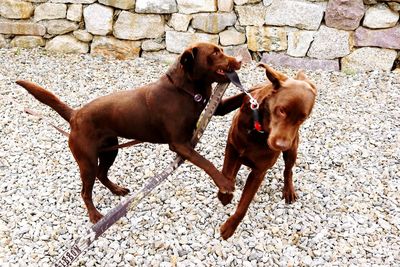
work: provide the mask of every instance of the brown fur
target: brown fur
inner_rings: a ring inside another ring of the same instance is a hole
[[[266,69],[266,74],[271,82],[259,85],[254,88],[252,94],[260,104],[259,110],[262,127],[265,133],[259,133],[253,129],[253,117],[248,98],[234,117],[227,141],[224,164],[222,174],[234,182],[240,167],[243,163],[252,169],[247,179],[242,195],[235,213],[221,226],[221,236],[226,239],[233,235],[235,230],[245,215],[250,204],[262,182],[267,170],[274,165],[282,151],[285,164],[283,197],[287,203],[292,203],[297,199],[292,180],[292,169],[295,163],[299,141],[299,127],[310,114],[314,104],[316,95],[315,85],[307,79],[303,72],[298,72],[296,79],[289,79],[283,74],[276,71],[264,64],[259,64]],[[230,203],[233,197],[232,193],[219,192],[218,197],[224,206]]]
[[[190,141],[197,122],[204,105],[193,100],[193,94],[201,94],[207,101],[210,97],[212,90],[211,84],[215,82],[223,83],[229,81],[225,75],[218,74],[217,70],[229,71],[240,69],[240,62],[224,54],[221,48],[211,44],[199,43],[190,47],[182,53],[175,64],[170,67],[166,75],[161,76],[157,81],[133,90],[123,91],[100,97],[85,105],[79,109],[73,110],[51,93],[35,84],[25,81],[16,81],[36,98],[43,103],[51,107],[70,123],[71,131],[69,138],[69,146],[73,155],[79,166],[83,186],[81,194],[88,211],[91,222],[96,223],[102,216],[95,207],[92,200],[92,191],[96,176],[111,192],[117,195],[126,195],[130,190],[119,186],[108,179],[107,174],[117,155],[117,151],[100,152],[100,149],[118,144],[117,137],[121,137],[155,143],[168,143],[170,149],[202,169],[211,177],[221,192],[232,192],[235,188],[231,180],[227,179],[216,169],[214,165],[203,157],[192,148]],[[241,94],[222,101],[217,110],[217,115],[223,115],[240,106],[245,95]]]

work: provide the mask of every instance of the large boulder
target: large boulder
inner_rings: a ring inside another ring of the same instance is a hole
[[[349,55],[341,59],[342,71],[350,73],[376,70],[384,70],[389,71],[392,67],[396,58],[397,54],[396,50],[385,49],[370,47],[364,47],[354,51]]]
[[[326,26],[335,28],[343,30],[355,30],[359,25],[362,18],[364,14],[364,5],[362,0],[330,0],[327,6],[325,13],[325,22]]]
[[[221,45],[226,46],[238,45],[243,44],[246,42],[246,35],[243,33],[238,31],[234,28],[230,28],[230,29],[224,31],[220,33],[219,33]]]
[[[95,36],[91,44],[91,54],[95,56],[113,57],[119,59],[125,59],[138,58],[140,51],[140,42],[136,41],[125,41],[119,40],[113,37]]]
[[[251,62],[252,60],[251,54],[249,52],[248,48],[246,44],[242,44],[244,45],[225,46],[224,47],[224,52],[228,55],[236,57],[240,57],[241,59],[242,64],[246,64]]]
[[[212,12],[217,11],[217,7],[216,2],[215,0],[177,0],[179,13],[190,14],[202,12]]]
[[[12,0],[2,0],[0,4],[0,16],[11,19],[27,19],[31,17],[33,13],[34,8],[32,4],[28,2]]]
[[[274,1],[271,5],[266,8],[265,19],[265,23],[269,25],[282,26],[290,26],[295,27],[300,29],[311,30],[317,30],[319,27],[323,17],[324,9],[320,6],[316,4],[305,2],[290,1],[286,0],[282,0],[280,1]]]
[[[394,11],[396,12],[400,12],[400,0],[399,3],[395,2],[388,2],[389,7]]]
[[[143,51],[157,51],[165,49],[165,43],[161,38],[159,39],[151,39],[143,41],[141,45]]]
[[[261,26],[264,24],[265,20],[266,7],[261,4],[259,5],[254,5],[236,6],[235,9],[238,15],[238,20],[240,25],[243,26]]]
[[[192,18],[192,15],[173,13],[168,23],[168,25],[177,31],[186,31]]]
[[[291,56],[298,57],[302,57],[306,56],[306,54],[310,47],[311,42],[313,41],[315,32],[313,31],[293,31],[288,33],[288,45],[287,54]]]
[[[63,19],[59,19],[57,20],[51,20],[43,22],[43,23],[46,27],[48,33],[52,35],[60,35],[68,33],[78,29],[79,25],[75,22]]]
[[[153,13],[166,14],[173,13],[177,12],[177,5],[175,0],[165,0],[161,1],[157,0],[136,0],[135,12],[140,13]]]
[[[219,0],[217,1],[218,9],[219,11],[224,12],[229,12],[233,11],[234,1],[232,0]]]
[[[93,35],[89,33],[85,30],[75,30],[73,33],[74,37],[80,41],[84,42],[88,42],[92,41],[93,37]]]
[[[67,5],[63,4],[48,3],[44,3],[37,6],[34,12],[34,21],[48,20],[53,19],[61,19],[66,17],[67,7]]]
[[[109,6],[111,6],[120,9],[131,9],[133,8],[135,4],[135,0],[99,0],[99,3]]]
[[[235,5],[239,5],[238,6],[242,5],[251,4],[255,4],[261,2],[261,0],[234,0]]]
[[[32,48],[36,47],[43,46],[45,45],[45,41],[42,37],[38,36],[18,36],[14,37],[10,44],[14,47],[28,48]]]
[[[41,36],[45,35],[46,31],[46,30],[45,26],[36,23],[26,22],[4,21],[6,22],[0,21],[0,34],[24,35],[30,35]]]
[[[7,43],[5,39],[1,34],[0,36],[0,48],[7,47]]]
[[[400,50],[400,25],[392,28],[387,29],[383,29],[373,30],[362,27],[358,28],[355,33],[355,46],[362,47],[368,46],[379,47],[383,48],[396,49]]]
[[[95,35],[105,35],[109,34],[112,30],[113,24],[113,8],[104,6],[99,4],[93,4],[86,7],[83,12],[85,24],[87,31]]]
[[[342,57],[348,55],[350,52],[351,43],[350,42],[350,33],[346,31],[339,30],[321,25],[319,31],[315,33],[314,39],[309,50],[307,54],[310,57],[321,59],[332,59]]]
[[[287,49],[287,32],[284,27],[277,27],[263,26],[259,27],[253,26],[246,26],[246,33],[248,48],[252,51],[282,51]]]
[[[136,14],[126,11],[122,11],[119,16],[114,26],[113,32],[114,36],[120,39],[134,40],[138,40],[148,38],[158,38],[164,36],[164,18],[160,15],[152,15]]]
[[[45,49],[53,52],[70,53],[87,53],[89,49],[89,47],[87,43],[81,42],[77,40],[77,39],[70,35],[61,35],[55,37],[46,43]]]
[[[82,15],[83,9],[82,4],[71,4],[68,9],[67,14],[67,19],[73,21],[80,22],[82,19]]]
[[[297,70],[301,69],[316,70],[339,71],[339,60],[325,60],[321,59],[301,58],[297,58],[282,54],[278,54],[264,53],[263,57],[261,61],[268,64],[280,67],[286,67],[291,68]]]
[[[63,3],[80,4],[91,4],[97,1],[98,0],[51,0],[51,2],[58,3]],[[33,0],[35,1],[39,1],[46,2],[47,0],[46,1],[38,0]]]
[[[198,42],[209,42],[218,45],[219,40],[219,36],[210,34],[200,33],[181,32],[171,31],[166,31],[166,48],[169,52],[178,53],[182,53],[184,50],[186,48],[191,44]]]
[[[209,33],[218,33],[224,30],[226,27],[234,25],[236,21],[236,17],[235,13],[231,12],[233,13],[211,13],[207,14],[207,13],[193,15],[192,26],[193,28],[198,29],[204,32]]]
[[[363,22],[363,26],[370,28],[376,29],[379,28],[389,28],[395,26],[397,22],[399,19],[399,13],[390,9],[386,4],[381,3],[370,7],[366,12],[365,15]]]

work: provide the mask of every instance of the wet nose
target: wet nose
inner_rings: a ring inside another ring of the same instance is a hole
[[[241,67],[242,57],[240,56],[236,56],[238,57],[231,58],[230,63],[230,67],[234,69],[235,70],[239,70]]]

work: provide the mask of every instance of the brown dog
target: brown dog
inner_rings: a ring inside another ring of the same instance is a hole
[[[245,99],[241,108],[234,116],[227,141],[224,164],[222,174],[234,182],[240,167],[243,164],[251,168],[251,172],[248,177],[236,211],[221,227],[221,235],[223,239],[227,239],[232,235],[243,218],[265,175],[267,170],[273,166],[282,152],[285,165],[284,178],[283,197],[287,203],[292,203],[297,199],[292,180],[292,168],[295,163],[299,141],[299,127],[311,113],[316,97],[316,86],[308,80],[303,72],[298,72],[296,79],[291,79],[262,63],[259,65],[265,68],[267,77],[271,82],[254,87],[251,94],[260,105],[256,115],[250,107],[249,98]],[[218,192],[218,197],[224,206],[230,203],[233,197],[233,193]]]
[[[165,75],[155,82],[133,90],[123,91],[100,97],[78,109],[72,109],[47,90],[27,81],[16,81],[41,102],[52,108],[70,123],[71,131],[69,138],[69,146],[74,157],[78,164],[83,185],[81,194],[88,211],[91,222],[96,223],[102,216],[95,207],[92,200],[92,191],[96,177],[113,193],[117,195],[126,195],[130,190],[119,186],[108,179],[107,174],[117,155],[117,150],[105,152],[100,150],[118,144],[117,137],[121,137],[154,143],[168,143],[170,149],[202,169],[211,177],[221,192],[232,192],[234,188],[234,183],[222,175],[213,164],[204,158],[192,148],[190,141],[198,119],[201,113],[210,97],[212,90],[211,84],[215,82],[221,83],[230,82],[224,73],[240,69],[241,63],[234,58],[225,55],[220,47],[207,43],[198,43],[185,50],[179,57],[176,63],[171,66]],[[217,110],[217,115],[223,115],[239,107],[245,95],[241,94],[222,101]]]

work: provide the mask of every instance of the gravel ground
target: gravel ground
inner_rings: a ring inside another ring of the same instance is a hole
[[[270,170],[248,213],[232,238],[224,242],[219,235],[219,227],[235,209],[248,172],[244,167],[238,175],[237,190],[232,204],[224,208],[216,198],[216,188],[206,174],[187,162],[139,205],[137,209],[107,231],[74,265],[81,266],[317,266],[400,266],[400,75],[386,72],[374,72],[349,76],[342,73],[320,72],[308,72],[309,77],[318,85],[319,96],[311,118],[302,127],[298,161],[294,170],[295,184],[299,198],[295,204],[286,205],[281,198],[283,179],[282,159]],[[168,64],[140,59],[129,61],[106,60],[85,55],[51,55],[42,50],[0,50],[0,266],[46,266],[51,264],[90,223],[80,195],[81,185],[76,164],[68,148],[66,138],[43,122],[21,112],[22,105],[49,115],[49,120],[66,129],[67,125],[57,114],[35,100],[22,89],[14,84],[15,79],[29,79],[54,92],[72,106],[77,107],[98,96],[140,85],[156,79],[167,69]],[[110,172],[111,179],[136,191],[142,186],[146,178],[168,165],[173,156],[166,145],[143,144],[121,150]],[[221,117],[214,117],[197,149],[221,169],[225,142],[232,115]],[[123,199],[115,196],[97,182],[94,191],[94,203],[104,214]],[[252,64],[243,68],[239,73],[244,84],[248,86],[265,80],[265,73]],[[237,93],[236,89],[230,86],[228,94]],[[294,71],[282,70],[290,76],[294,75]]]

